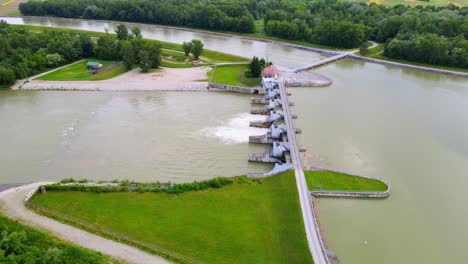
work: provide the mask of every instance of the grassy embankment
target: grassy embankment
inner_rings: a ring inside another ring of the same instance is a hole
[[[260,85],[260,78],[251,78],[247,76],[248,64],[244,65],[230,65],[218,66],[213,70],[208,72],[207,74],[210,78],[212,76],[210,82],[217,83],[238,86],[256,86]],[[213,73],[214,70],[214,75]]]
[[[360,177],[329,171],[305,171],[306,180],[310,190],[320,190],[320,186],[324,190],[351,191],[386,191],[388,187],[386,184],[379,180],[375,179],[371,179]]]
[[[307,263],[311,260],[304,231],[295,181],[294,172],[290,171],[280,175],[264,179],[256,180],[240,178],[221,188],[211,188],[200,191],[189,191],[178,194],[163,192],[115,192],[107,193],[51,191],[33,198],[33,204],[48,209],[46,215],[93,232],[116,239],[123,238],[112,237],[109,232],[102,232],[103,228],[130,237],[122,240],[151,252],[164,255],[168,252],[175,252],[196,260],[212,263]],[[386,185],[376,180],[368,179],[328,172],[305,172],[310,187],[322,184],[324,189],[367,191],[386,190]],[[156,245],[165,250],[159,251],[148,245]]]
[[[75,246],[69,244],[59,239],[41,231],[29,227],[0,215],[0,263],[73,263],[78,264],[119,263],[114,260],[95,252]]]
[[[355,53],[358,55],[365,57],[376,59],[393,62],[411,65],[429,68],[459,72],[468,72],[468,69],[462,68],[453,67],[436,65],[431,64],[421,63],[403,60],[399,59],[395,59],[389,58],[384,55],[384,45],[382,44],[378,44],[377,46],[371,49],[369,49],[367,54],[363,55],[359,52]]]
[[[310,263],[311,259],[304,231],[294,174],[290,172],[282,175],[260,180],[249,180],[237,181],[218,189],[213,188],[200,191],[191,191],[178,194],[148,192],[144,193],[132,192],[106,193],[74,192],[49,192],[44,195],[39,195],[33,200],[33,204],[73,217],[102,228],[126,235],[134,239],[155,245],[197,260],[210,263]],[[150,247],[142,248],[151,251]],[[95,228],[94,232],[101,233]]]

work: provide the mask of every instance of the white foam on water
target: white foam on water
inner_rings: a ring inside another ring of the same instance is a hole
[[[261,115],[254,115],[247,113],[241,113],[231,118],[224,122],[220,126],[212,127],[208,127],[203,129],[199,131],[199,135],[200,134],[207,137],[220,139],[226,144],[236,144],[245,143],[249,141],[249,136],[254,135],[261,135],[266,133],[267,129],[250,127],[249,125],[250,121],[261,120],[267,119],[266,117]]]

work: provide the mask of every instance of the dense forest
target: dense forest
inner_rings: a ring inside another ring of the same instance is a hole
[[[54,0],[40,1],[32,0],[20,5],[21,12],[25,15],[44,15],[74,18],[87,18],[150,23],[249,33],[254,31],[254,20],[263,19],[265,33],[270,36],[341,48],[354,48],[368,40],[374,40],[385,44],[385,56],[393,58],[433,64],[460,67],[468,67],[468,8],[461,8],[451,5],[446,7],[424,6],[411,7],[400,5],[389,7],[381,5],[329,0],[209,0],[205,1],[195,0]]]
[[[105,60],[122,60],[127,67],[131,69],[134,64],[139,63],[139,58],[144,57],[150,68],[158,67],[160,62],[160,45],[153,41],[148,41],[143,39],[139,29],[135,28],[130,31],[122,25],[117,28],[116,35],[107,34],[99,38],[92,38],[85,33],[77,34],[64,31],[46,31],[42,33],[32,33],[26,30],[14,28],[3,21],[0,21],[0,85],[9,85],[13,84],[15,80],[25,78],[44,71],[48,69],[53,68],[73,62],[82,58],[94,57]],[[145,51],[145,56],[140,55],[140,51]]]

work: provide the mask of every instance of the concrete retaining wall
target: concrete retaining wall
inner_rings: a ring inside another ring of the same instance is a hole
[[[311,194],[316,197],[329,197],[350,198],[385,198],[389,196],[390,194],[390,189],[385,190],[387,191],[381,192],[363,192],[341,191],[310,191]]]
[[[232,92],[248,94],[255,94],[259,92],[259,88],[257,87],[252,87],[254,88],[248,87],[234,86],[221,84],[213,83],[210,82],[208,86],[210,90],[212,90],[217,91],[215,90],[226,92]]]
[[[29,203],[32,199],[39,191],[39,188],[42,186],[39,186],[35,188],[28,193],[25,197],[23,201],[25,202],[23,203]]]
[[[345,174],[350,175],[355,177],[359,177],[369,179],[373,179],[381,181],[387,185],[387,190],[379,192],[370,192],[348,191],[310,191],[310,193],[316,197],[330,197],[353,198],[384,198],[388,197],[391,193],[391,186],[389,182],[385,180],[380,178],[376,178],[365,176],[352,174],[342,171],[338,170],[319,167],[308,167],[307,170],[314,171],[328,171]]]

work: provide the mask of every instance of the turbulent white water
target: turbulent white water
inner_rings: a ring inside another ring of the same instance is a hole
[[[259,115],[254,115],[247,113],[241,113],[225,121],[218,126],[205,128],[199,131],[199,135],[200,134],[207,137],[220,139],[223,143],[228,144],[236,144],[245,143],[249,141],[249,136],[254,135],[260,135],[266,133],[266,129],[250,127],[249,125],[250,121],[259,120],[265,119],[265,116]]]

